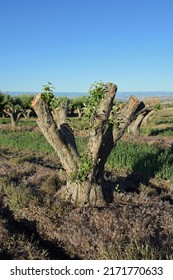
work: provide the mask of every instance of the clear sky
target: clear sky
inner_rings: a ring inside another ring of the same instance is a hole
[[[117,84],[119,91],[173,91],[173,0],[0,0],[0,91],[40,91],[45,83],[49,81],[53,83],[57,91],[82,92],[88,91],[91,84],[96,81],[113,82]]]

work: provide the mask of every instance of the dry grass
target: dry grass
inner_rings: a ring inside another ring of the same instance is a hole
[[[142,175],[139,176],[133,173],[123,172],[114,168],[112,179],[118,188],[113,203],[105,206],[92,208],[88,207],[76,208],[70,204],[60,201],[55,195],[57,190],[66,183],[66,178],[60,164],[55,156],[44,149],[36,149],[40,144],[40,136],[37,135],[38,142],[32,152],[28,149],[11,148],[7,147],[1,148],[0,183],[0,259],[65,259],[69,258],[90,259],[173,259],[173,196],[170,186],[173,182],[170,180],[157,179],[151,176],[143,179]],[[159,118],[167,118],[166,113],[162,111]],[[23,129],[19,134],[26,139],[27,134],[23,133]],[[19,141],[19,135],[15,137]]]

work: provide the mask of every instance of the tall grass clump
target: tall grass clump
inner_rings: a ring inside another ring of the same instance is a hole
[[[6,202],[10,208],[12,210],[16,212],[17,211],[23,208],[24,208],[28,207],[31,202],[35,202],[38,203],[36,199],[29,188],[28,188],[24,185],[21,184],[21,185],[16,186],[16,185],[12,183],[7,185],[1,186],[0,190],[6,195]]]
[[[108,162],[108,167],[114,168],[118,168],[130,171],[133,171],[139,174],[145,175],[149,177],[157,177],[165,179],[173,179],[173,154],[170,150],[166,150],[153,147],[146,144],[138,144],[121,141],[120,140],[110,156]]]

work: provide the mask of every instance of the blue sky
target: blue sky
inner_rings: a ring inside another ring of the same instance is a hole
[[[48,81],[52,82],[58,92],[86,92],[94,81],[113,82],[117,84],[119,91],[173,91],[173,0],[168,0],[0,0],[0,91],[40,91],[43,85]]]

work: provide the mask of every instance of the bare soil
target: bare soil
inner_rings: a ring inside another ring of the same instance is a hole
[[[33,153],[11,149],[0,148],[0,259],[116,259],[173,259],[173,181],[150,178],[136,174],[115,169],[112,173],[108,169],[105,175],[105,185],[110,186],[118,186],[112,203],[99,207],[77,207],[61,200],[56,195],[57,190],[66,183],[65,174],[57,158],[49,154]],[[160,148],[173,150],[173,139],[168,137],[144,136],[135,136],[124,135],[122,140],[139,144],[143,143]],[[16,128],[18,130],[40,131],[38,127],[25,126]],[[75,130],[75,136],[87,138],[88,130],[79,131]],[[1,124],[0,130],[11,130],[11,125]],[[168,114],[167,110],[164,114]]]
[[[1,149],[0,174],[0,182],[2,187],[0,193],[0,259],[96,259],[135,258],[139,259],[144,258],[148,259],[152,258],[151,252],[143,256],[139,245],[144,246],[147,241],[154,252],[154,258],[164,259],[173,257],[173,190],[171,181],[151,179],[128,173],[116,170],[112,173],[105,174],[106,184],[118,184],[120,189],[116,194],[112,203],[101,207],[85,207],[79,208],[59,200],[56,196],[57,189],[64,185],[66,181],[65,176],[60,164],[53,156],[34,153],[32,155],[25,151],[20,151],[9,149]],[[29,192],[25,195],[29,196],[24,205],[20,204],[16,197],[20,188],[24,190],[25,187]],[[147,140],[147,143],[160,145],[159,139],[153,143],[151,138],[134,138],[124,137],[127,141],[142,141]],[[164,142],[164,147],[172,148],[171,143],[168,139]],[[136,255],[130,253],[131,247],[135,248]]]

